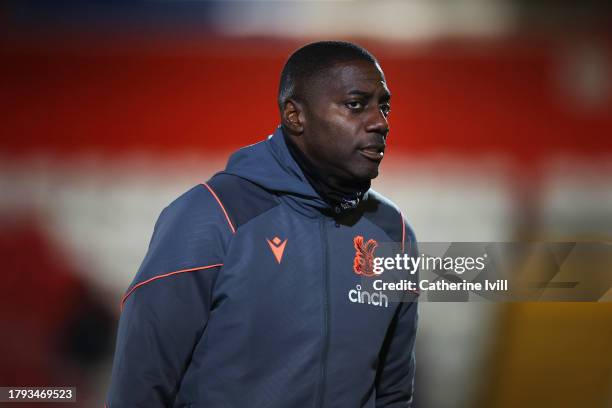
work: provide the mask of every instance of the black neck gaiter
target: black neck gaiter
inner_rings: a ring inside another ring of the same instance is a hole
[[[283,132],[284,139],[290,153],[299,166],[309,182],[322,199],[332,207],[336,213],[340,213],[341,211],[356,208],[370,187],[371,180],[364,181],[352,180],[333,182],[325,170],[314,165],[299,148],[290,137]]]

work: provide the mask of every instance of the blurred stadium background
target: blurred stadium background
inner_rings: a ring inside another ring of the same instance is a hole
[[[0,132],[0,254],[4,263],[0,303],[0,385],[77,385],[80,407],[101,406],[108,381],[120,299],[144,255],[157,214],[176,196],[223,168],[229,152],[270,135],[278,123],[275,97],[279,73],[287,56],[303,43],[324,39],[346,39],[365,45],[380,59],[394,97],[388,153],[374,187],[400,204],[421,241],[609,241],[612,237],[612,26],[610,5],[597,1],[516,0],[310,1],[277,2],[111,1],[0,1]],[[417,407],[612,407],[612,302],[487,304],[422,303],[418,344]]]

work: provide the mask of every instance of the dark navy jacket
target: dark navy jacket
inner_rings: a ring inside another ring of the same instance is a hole
[[[225,170],[212,177],[208,182],[194,187],[165,208],[157,221],[146,257],[122,301],[122,309],[107,404],[108,408],[133,407],[271,408],[332,407],[410,407],[413,387],[417,303],[394,303],[380,297],[361,295],[357,290],[363,277],[355,273],[356,237],[397,243],[406,251],[416,248],[413,234],[395,205],[371,189],[357,209],[335,214],[316,193],[290,155],[280,130],[266,140],[233,153]]]

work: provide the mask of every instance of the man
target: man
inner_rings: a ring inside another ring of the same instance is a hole
[[[391,302],[383,295],[361,291],[361,281],[371,275],[371,262],[377,243],[396,242],[402,251],[415,251],[415,238],[396,206],[369,188],[384,154],[387,137],[390,94],[382,71],[374,56],[359,46],[344,42],[317,42],[297,50],[288,60],[281,75],[279,98],[281,126],[266,140],[233,153],[225,170],[192,189],[164,209],[156,225],[146,258],[124,297],[107,407],[407,407],[412,399],[417,303]]]

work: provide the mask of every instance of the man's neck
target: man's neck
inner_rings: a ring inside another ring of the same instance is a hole
[[[370,187],[371,181],[345,180],[332,176],[329,171],[322,166],[315,165],[313,160],[310,159],[287,132],[283,131],[283,137],[290,153],[299,166],[308,181],[323,200],[331,206],[336,213],[355,208],[359,204],[363,197]]]

